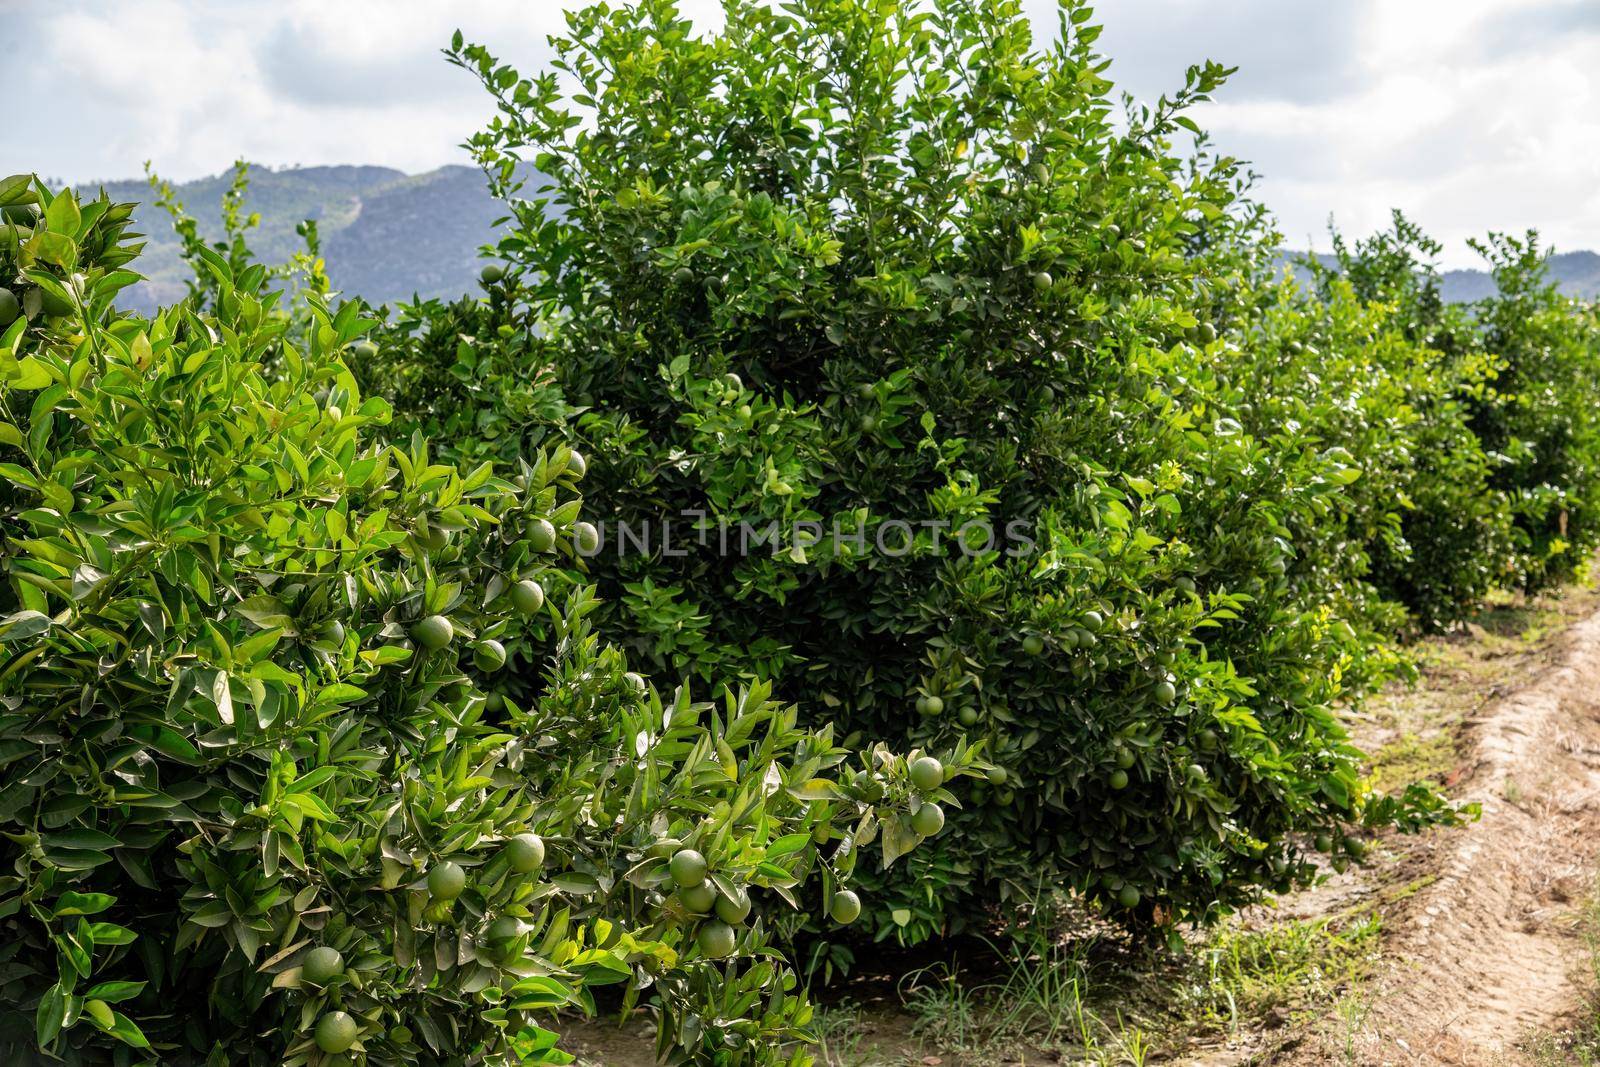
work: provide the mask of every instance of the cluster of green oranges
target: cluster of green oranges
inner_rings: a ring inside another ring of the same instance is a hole
[[[453,912],[456,900],[468,889],[468,875],[459,863],[446,859],[432,865],[418,886],[426,890],[429,901],[425,914],[434,921],[446,920]],[[323,944],[308,951],[299,964],[301,983],[321,991],[338,984],[346,972],[347,964],[342,951]],[[318,1048],[329,1056],[348,1052],[360,1037],[360,1026],[346,1011],[334,1009],[323,1013],[314,1027],[313,1038]],[[538,873],[545,866],[546,850],[543,839],[535,833],[525,832],[505,840],[501,855],[506,870],[525,877]],[[477,945],[487,958],[504,964],[514,956],[517,939],[524,933],[523,923],[513,916],[502,915],[489,922],[478,936]]]
[[[931,794],[943,787],[945,772],[943,764],[935,757],[924,755],[912,760],[908,770],[910,782],[920,794]],[[910,822],[912,830],[923,838],[935,836],[942,830],[945,823],[945,812],[938,802],[919,798],[919,802],[914,804]]]
[[[455,641],[456,631],[450,617],[440,614],[430,614],[410,627],[410,636],[422,649],[440,652]],[[505,595],[514,610],[525,616],[535,615],[544,607],[546,595],[544,588],[533,578],[523,578],[512,585]],[[471,650],[473,664],[480,672],[493,673],[504,667],[507,661],[507,653],[503,643],[491,637],[474,641]],[[526,534],[530,547],[537,553],[546,554],[556,551],[558,532],[548,519],[539,516],[529,523]],[[413,535],[420,546],[431,552],[442,551],[448,544],[452,535],[448,529],[423,519],[416,524]],[[590,522],[573,522],[571,530],[573,543],[580,552],[594,552],[598,547],[601,535]],[[580,453],[570,452],[564,472],[580,480],[587,471],[587,462]]]

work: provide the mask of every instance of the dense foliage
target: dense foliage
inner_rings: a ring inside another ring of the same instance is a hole
[[[559,1008],[648,1002],[673,1063],[802,1064],[811,1008],[782,948],[798,932],[862,919],[871,935],[921,941],[1049,889],[1068,888],[1135,930],[1203,920],[1362,856],[1364,827],[1414,827],[1453,816],[1430,788],[1375,796],[1338,712],[1404,664],[1395,637],[1460,621],[1494,587],[1540,589],[1573,572],[1600,543],[1599,318],[1550,286],[1536,238],[1484,241],[1498,292],[1470,306],[1443,302],[1434,244],[1405,218],[1295,281],[1237,163],[1212,154],[1188,114],[1228,73],[1197,66],[1173,98],[1118,116],[1088,7],[1066,0],[1054,44],[1036,51],[1019,0],[728,0],[722,31],[698,37],[670,0],[574,12],[552,70],[528,79],[458,37],[448,54],[495,95],[499,116],[470,142],[512,218],[478,294],[369,312],[333,298],[312,223],[306,252],[280,271],[254,262],[241,166],[211,241],[154,177],[196,277],[186,301],[146,319],[112,310],[134,254],[127,207],[9,179],[0,184],[0,597],[0,1052],[88,1063],[567,1062],[543,1024]]]
[[[26,294],[0,342],[0,531],[5,535],[0,703],[0,1059],[88,1064],[568,1063],[544,1024],[558,1007],[593,1008],[598,987],[656,1008],[663,1056],[695,1064],[802,1064],[811,1010],[792,970],[768,942],[811,882],[834,921],[851,922],[860,906],[846,884],[863,849],[877,839],[886,864],[915,846],[950,795],[943,782],[980,764],[969,750],[943,762],[840,747],[831,728],[804,729],[764,683],[725,686],[715,704],[654,689],[594,632],[595,594],[570,562],[586,535],[577,488],[586,464],[567,447],[525,452],[505,467],[437,462],[425,440],[385,441],[388,403],[362,394],[343,360],[364,350],[358,304],[332,311],[314,294],[285,314],[263,268],[195,245],[209,280],[194,299],[146,320],[111,310],[133,248],[118,243],[126,208],[8,178],[0,277]]]
[[[1219,302],[1240,344],[1212,364],[1247,430],[1263,435],[1284,434],[1342,449],[1361,476],[1343,493],[1343,524],[1322,523],[1321,536],[1346,537],[1345,552],[1369,560],[1369,614],[1390,603],[1421,629],[1436,629],[1461,620],[1495,587],[1536,591],[1573,574],[1600,543],[1593,394],[1600,383],[1600,323],[1593,311],[1558,293],[1534,234],[1520,240],[1498,235],[1473,245],[1487,258],[1497,292],[1471,304],[1446,304],[1435,258],[1442,248],[1398,213],[1390,230],[1351,244],[1335,233],[1333,267],[1311,261],[1308,288],[1274,276],[1262,265],[1273,246],[1228,250],[1255,261],[1252,280]]]
[[[367,381],[464,459],[507,455],[567,429],[591,461],[590,498],[609,538],[591,561],[611,609],[608,622],[659,680],[763,678],[851,735],[926,744],[981,737],[997,769],[941,839],[874,895],[879,930],[913,940],[959,924],[970,905],[1071,884],[1133,925],[1204,917],[1312,875],[1303,845],[1359,853],[1347,826],[1428,817],[1436,802],[1420,791],[1403,804],[1369,797],[1333,706],[1390,664],[1372,633],[1394,619],[1362,581],[1368,561],[1345,519],[1354,458],[1308,434],[1248,433],[1218,375],[1239,348],[1204,319],[1238,294],[1216,278],[1230,239],[1248,234],[1237,167],[1227,159],[1186,159],[1170,147],[1226,71],[1198,67],[1176,97],[1117,121],[1086,6],[1065,4],[1057,44],[1038,55],[1017,2],[729,4],[721,34],[697,38],[670,2],[575,13],[553,72],[525,80],[476,45],[452,51],[499,99],[500,117],[471,143],[519,222],[500,248],[513,273],[490,269],[490,302],[405,309],[381,344]],[[747,528],[776,538],[751,548]],[[528,162],[545,177],[523,187]]]

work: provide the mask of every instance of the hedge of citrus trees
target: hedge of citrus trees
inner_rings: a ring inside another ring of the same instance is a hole
[[[1573,572],[1599,543],[1594,415],[1600,322],[1547,284],[1536,240],[1485,241],[1499,292],[1471,307],[1444,305],[1429,240],[1404,219],[1295,284],[1240,166],[1209,151],[1188,111],[1223,84],[1225,69],[1197,66],[1174,96],[1118,118],[1089,8],[1066,1],[1054,43],[1036,50],[1018,0],[728,2],[721,31],[698,35],[669,0],[573,12],[554,70],[529,79],[458,37],[448,54],[495,95],[499,116],[470,142],[513,220],[479,293],[373,313],[333,298],[311,248],[289,301],[249,255],[241,170],[215,246],[177,211],[196,281],[189,299],[147,321],[111,309],[131,275],[126,208],[9,179],[0,189],[0,439],[8,608],[0,629],[0,1046],[82,1062],[564,1062],[542,1022],[607,985],[659,1012],[662,1055],[704,1064],[803,1062],[809,1006],[782,949],[804,925],[919,941],[1064,886],[1137,931],[1205,920],[1363,856],[1365,830],[1455,818],[1430,787],[1373,794],[1338,712],[1405,664],[1396,637],[1460,620],[1493,587],[1541,588]]]
[[[1471,308],[1443,305],[1427,242],[1410,225],[1350,247],[1303,286],[1283,278],[1276,237],[1236,162],[1208,151],[1187,111],[1222,84],[1226,70],[1197,66],[1173,96],[1118,119],[1089,8],[1066,2],[1054,44],[1037,51],[1019,3],[732,2],[717,34],[697,35],[669,0],[574,12],[553,70],[528,78],[459,38],[448,53],[492,92],[500,113],[470,144],[515,220],[478,298],[398,308],[356,374],[465,463],[563,442],[588,456],[587,501],[609,538],[590,559],[609,629],[658,681],[769,680],[815,722],[910,747],[982,740],[993,764],[934,845],[871,885],[871,929],[912,941],[955,929],[983,909],[1066,884],[1134,928],[1201,919],[1313,877],[1317,851],[1339,866],[1363,854],[1362,828],[1451,817],[1430,790],[1373,796],[1336,712],[1404,664],[1395,636],[1460,619],[1491,587],[1536,587],[1571,573],[1596,543],[1593,420],[1595,318],[1547,286],[1533,245],[1494,240],[1500,295]]]
[[[877,840],[885,863],[915,847],[950,795],[945,781],[982,765],[972,751],[901,759],[882,747],[841,748],[831,727],[805,728],[765,682],[729,682],[712,702],[650,685],[595,628],[597,597],[568,564],[582,538],[584,456],[564,446],[526,451],[505,466],[443,462],[424,438],[386,439],[389,403],[363,394],[345,364],[371,325],[354,302],[332,310],[314,293],[284,309],[263,267],[196,245],[207,280],[192,299],[145,320],[112,309],[138,249],[124,236],[130,208],[13,178],[0,183],[0,487],[5,576],[0,624],[0,1060],[78,1064],[568,1063],[546,1024],[558,1008],[591,1009],[601,986],[658,1010],[662,1055],[695,1064],[802,1064],[811,1010],[794,971],[769,942],[813,885],[830,925],[854,922],[862,904],[848,884],[861,853]]]
[[[1372,634],[1390,621],[1361,584],[1368,564],[1342,523],[1354,458],[1249,433],[1211,367],[1239,346],[1216,331],[1217,307],[1241,298],[1219,279],[1225,251],[1251,231],[1234,222],[1243,178],[1230,160],[1185,158],[1171,147],[1225,71],[1199,67],[1175,97],[1118,123],[1085,6],[1065,5],[1057,45],[1036,53],[1019,5],[816,3],[731,5],[719,36],[695,37],[670,2],[580,11],[557,47],[561,72],[525,80],[477,46],[452,51],[499,99],[500,117],[471,143],[517,217],[487,303],[400,315],[368,381],[465,456],[508,455],[562,426],[591,459],[590,496],[612,531],[678,523],[678,544],[625,553],[617,540],[591,560],[619,634],[659,679],[765,678],[847,733],[927,745],[982,738],[996,767],[939,840],[873,893],[879,929],[912,941],[958,925],[971,907],[1069,883],[1130,924],[1206,917],[1313,873],[1302,849],[1322,838],[1339,858],[1360,850],[1350,826],[1431,816],[1437,805],[1421,791],[1399,802],[1369,798],[1333,706],[1388,665]],[[733,553],[683,543],[695,515],[714,528],[777,525],[779,550]],[[1027,537],[976,551],[953,535],[968,524]],[[523,188],[525,162],[545,177]]]
[[[1369,557],[1368,578],[1383,601],[1405,610],[1408,624],[1433,630],[1459,620],[1493,587],[1538,590],[1571,575],[1600,542],[1594,507],[1600,491],[1593,396],[1600,331],[1595,313],[1562,296],[1549,279],[1536,235],[1521,239],[1498,235],[1473,245],[1484,257],[1496,284],[1495,294],[1469,304],[1445,304],[1435,258],[1442,248],[1398,213],[1390,230],[1351,244],[1335,234],[1334,266],[1309,261],[1311,280],[1305,288],[1273,277],[1272,241],[1225,241],[1220,258],[1251,278],[1216,304],[1240,340],[1211,362],[1244,426],[1258,435],[1280,434],[1344,450],[1361,475],[1345,492],[1343,532],[1351,550]]]

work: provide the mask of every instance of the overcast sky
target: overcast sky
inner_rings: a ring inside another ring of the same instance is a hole
[[[1464,239],[1487,229],[1540,228],[1559,249],[1600,248],[1600,0],[1105,0],[1103,45],[1119,85],[1146,99],[1178,86],[1185,66],[1209,57],[1243,69],[1200,118],[1222,148],[1250,160],[1264,178],[1260,188],[1293,245],[1323,247],[1330,214],[1347,233],[1383,226],[1391,207],[1403,207],[1446,243],[1448,266],[1471,263]],[[562,24],[553,0],[15,0],[0,0],[7,66],[0,174],[29,170],[74,182],[135,176],[147,157],[168,177],[183,179],[219,172],[238,156],[272,164],[380,163],[413,172],[467,159],[457,145],[490,113],[472,78],[441,60],[438,50],[457,26],[528,71],[549,55],[543,38]],[[1054,0],[1028,0],[1038,35],[1054,31]],[[683,8],[709,27],[717,21],[718,0],[683,0]]]

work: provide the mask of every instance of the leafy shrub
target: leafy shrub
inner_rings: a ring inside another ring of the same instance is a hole
[[[0,330],[27,331],[29,336],[75,328],[81,314],[88,314],[96,321],[108,314],[111,301],[119,290],[139,280],[138,276],[125,268],[142,248],[126,237],[133,206],[113,204],[103,195],[85,205],[72,196],[51,197],[46,189],[36,188],[27,174],[0,178],[0,309]],[[37,381],[40,375],[30,367],[24,380]],[[8,364],[0,370],[13,371]]]
[[[1239,174],[1230,160],[1179,158],[1168,145],[1227,72],[1214,65],[1192,69],[1180,94],[1115,122],[1087,6],[1064,4],[1059,42],[1039,56],[1016,0],[916,5],[807,0],[782,8],[734,1],[719,36],[698,39],[669,1],[575,12],[554,70],[529,80],[458,38],[450,54],[496,94],[501,115],[471,144],[519,222],[500,248],[513,273],[490,282],[491,301],[401,311],[366,379],[463,460],[514,455],[529,440],[572,439],[590,459],[590,504],[613,538],[590,562],[610,605],[606,623],[658,680],[765,679],[851,734],[928,745],[980,737],[996,767],[940,838],[876,896],[878,932],[913,940],[961,925],[974,903],[1028,895],[1042,883],[1073,885],[1131,924],[1201,918],[1312,876],[1300,843],[1320,836],[1344,860],[1348,824],[1432,817],[1438,801],[1420,790],[1402,803],[1369,797],[1332,705],[1388,667],[1365,622],[1340,624],[1357,561],[1300,555],[1339,542],[1296,540],[1340,507],[1353,472],[1348,457],[1244,433],[1201,349],[1221,358],[1228,344],[1194,313],[1210,305],[1207,259],[1194,254],[1208,227],[1238,208]],[[965,551],[951,534],[973,521],[1024,532],[1034,551]],[[753,552],[723,553],[717,540],[743,523],[780,539]],[[619,552],[618,525],[657,531],[648,551]],[[529,162],[546,177],[536,187],[520,184]],[[661,542],[660,521],[679,522],[672,545]],[[553,413],[579,410],[575,431]]]
[[[1232,398],[1227,402],[1250,432],[1269,440],[1277,453],[1313,449],[1338,456],[1348,469],[1337,506],[1294,533],[1302,571],[1317,560],[1335,569],[1315,581],[1344,591],[1343,617],[1388,635],[1405,630],[1413,619],[1427,629],[1453,621],[1479,603],[1488,590],[1506,579],[1512,539],[1505,502],[1490,485],[1491,461],[1470,426],[1471,415],[1495,375],[1495,361],[1479,352],[1445,353],[1408,328],[1407,305],[1445,313],[1435,287],[1419,289],[1407,233],[1401,230],[1349,248],[1340,241],[1340,269],[1316,268],[1310,291],[1269,271],[1244,288],[1246,307],[1232,311],[1234,343],[1211,364]]]
[[[1593,400],[1600,390],[1600,331],[1593,311],[1560,294],[1548,275],[1546,256],[1534,233],[1522,239],[1495,233],[1473,247],[1488,261],[1497,291],[1471,308],[1480,346],[1500,363],[1495,389],[1476,408],[1473,425],[1486,450],[1496,461],[1491,483],[1509,499],[1519,553],[1517,578],[1529,590],[1544,588],[1571,575],[1600,544],[1600,423]]]
[[[507,469],[435,462],[423,437],[392,445],[377,435],[389,405],[362,394],[342,361],[368,326],[352,303],[333,313],[314,295],[289,318],[276,305],[264,268],[196,249],[215,282],[207,315],[188,302],[148,320],[115,315],[103,263],[125,263],[129,249],[93,243],[123,207],[85,206],[37,186],[53,257],[28,264],[38,234],[0,248],[0,276],[71,293],[78,310],[37,328],[18,318],[0,340],[5,605],[0,634],[0,1052],[8,1063],[49,1055],[66,1063],[570,1063],[543,1024],[558,1007],[594,1008],[597,989],[615,985],[625,1005],[653,997],[663,1054],[695,1064],[803,1064],[810,1008],[792,970],[767,942],[807,881],[819,884],[833,916],[850,919],[849,880],[862,848],[881,837],[886,863],[918,843],[913,827],[953,800],[941,781],[981,765],[961,751],[935,777],[880,748],[855,757],[757,684],[725,687],[717,705],[652,689],[593,628],[598,601],[572,568],[583,460],[562,446],[528,455]]]
[[[1326,398],[1316,409],[1295,412],[1305,425],[1357,454],[1368,474],[1355,492],[1374,510],[1391,512],[1390,530],[1372,540],[1373,579],[1383,593],[1405,605],[1424,628],[1435,629],[1465,617],[1493,586],[1539,589],[1567,576],[1600,544],[1596,521],[1596,428],[1589,399],[1600,382],[1594,356],[1600,348],[1593,317],[1550,284],[1536,237],[1521,241],[1497,235],[1473,245],[1489,259],[1497,292],[1471,305],[1446,305],[1435,260],[1441,246],[1397,212],[1391,230],[1352,244],[1335,235],[1336,266],[1314,268],[1315,298],[1288,297],[1294,308],[1277,316],[1291,330],[1314,334],[1333,318],[1357,315],[1365,324],[1341,343],[1286,352],[1269,342],[1241,376],[1258,395],[1294,395],[1294,378],[1309,382],[1298,393]],[[1387,429],[1378,437],[1354,441],[1327,416],[1359,407],[1359,427]],[[1271,301],[1294,287],[1266,286]],[[1341,368],[1370,376],[1337,378]],[[1365,354],[1340,361],[1343,352]]]

